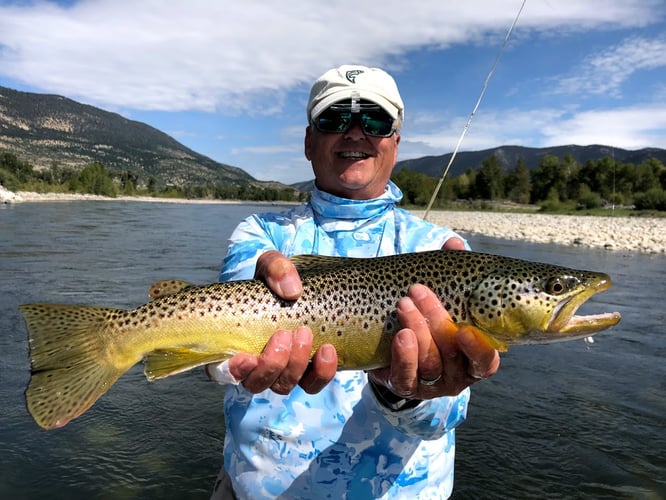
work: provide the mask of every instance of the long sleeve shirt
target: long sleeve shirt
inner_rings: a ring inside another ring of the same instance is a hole
[[[224,464],[238,498],[256,499],[273,498],[337,499],[384,498],[434,499],[447,498],[452,492],[455,445],[454,428],[465,419],[469,396],[468,388],[456,397],[445,397],[424,401],[414,408],[392,412],[376,400],[364,371],[341,371],[320,393],[311,396],[298,387],[284,397],[269,390],[253,395],[240,386],[228,386],[225,395],[226,433],[224,451]],[[253,215],[241,223],[233,233],[220,277],[222,281],[252,278],[257,258],[267,250],[278,250],[288,256],[298,254],[316,254],[332,256],[369,257],[438,249],[451,237],[461,237],[450,230],[424,221],[397,207],[403,193],[390,182],[384,194],[377,199],[360,201],[343,199],[315,189],[309,202],[285,212]]]

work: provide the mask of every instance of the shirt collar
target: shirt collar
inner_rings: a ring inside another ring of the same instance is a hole
[[[325,219],[340,219],[369,220],[380,216],[394,208],[396,204],[400,202],[403,196],[401,190],[390,180],[383,194],[377,198],[366,200],[353,200],[339,197],[323,191],[315,187],[312,193],[310,203],[315,214]]]

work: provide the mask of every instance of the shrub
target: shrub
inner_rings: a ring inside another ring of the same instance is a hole
[[[577,208],[582,209],[589,209],[598,208],[602,206],[603,202],[602,198],[598,193],[594,192],[589,192],[580,196],[577,201]]]
[[[642,193],[636,194],[634,197],[634,204],[636,209],[641,210],[653,210],[666,211],[666,191],[660,188],[654,188]]]

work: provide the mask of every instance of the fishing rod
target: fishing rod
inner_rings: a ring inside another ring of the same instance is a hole
[[[426,220],[437,196],[455,158],[465,136],[471,124],[473,118],[482,100],[501,57],[508,43],[514,28],[518,21],[527,0],[523,1],[506,35],[494,62],[487,76],[479,96],[473,109],[469,116],[467,121],[449,161],[441,176],[424,213],[423,219]]]

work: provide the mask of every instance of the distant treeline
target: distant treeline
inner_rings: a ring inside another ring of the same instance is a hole
[[[651,158],[638,165],[618,162],[608,157],[579,164],[569,155],[561,159],[552,155],[545,155],[536,167],[529,169],[522,159],[507,171],[495,156],[485,159],[479,169],[470,168],[465,173],[444,182],[434,206],[439,209],[459,200],[500,201],[539,205],[544,211],[559,211],[569,209],[593,209],[608,206],[621,206],[644,210],[666,211],[666,167],[657,159]],[[55,163],[49,168],[37,170],[11,153],[0,153],[0,184],[11,191],[64,192],[88,193],[114,197],[120,195],[143,195],[163,197],[204,198],[256,201],[304,201],[310,195],[291,188],[278,189],[250,184],[214,184],[159,187],[154,177],[142,181],[131,171],[112,172],[100,163],[93,163],[80,170],[62,167]],[[404,169],[391,176],[404,193],[404,203],[423,207],[429,202],[438,180],[424,174]]]
[[[121,195],[131,196],[141,195],[171,198],[213,199],[259,201],[302,201],[308,195],[291,188],[279,189],[248,184],[226,184],[218,183],[206,185],[166,186],[160,187],[154,176],[142,181],[136,174],[128,170],[119,172],[111,171],[99,162],[92,163],[80,170],[60,166],[55,162],[48,168],[37,170],[29,163],[21,160],[11,153],[0,153],[0,184],[12,191],[57,192],[86,193],[114,197]]]
[[[545,155],[537,166],[531,169],[520,158],[515,166],[507,171],[495,156],[485,159],[479,169],[468,169],[465,173],[444,182],[434,205],[441,208],[456,200],[510,201],[521,204],[536,204],[546,211],[559,211],[567,208],[592,209],[607,206],[626,206],[641,210],[655,210],[666,211],[666,167],[657,159],[651,158],[638,165],[618,162],[609,157],[578,164],[570,154],[562,159],[552,155]],[[403,189],[405,203],[424,206],[429,202],[438,180],[423,174],[404,169],[393,174],[392,180]]]

